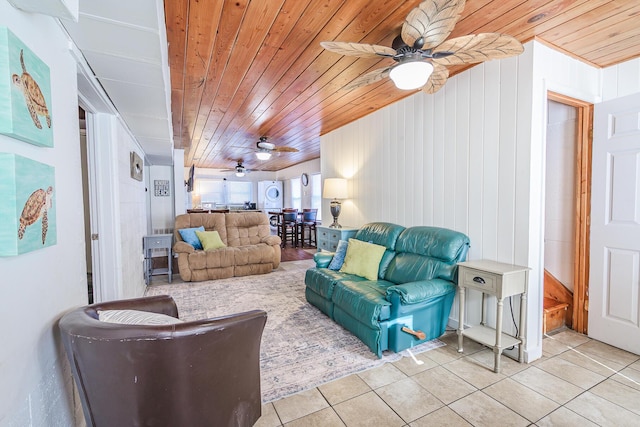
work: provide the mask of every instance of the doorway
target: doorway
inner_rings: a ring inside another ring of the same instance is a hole
[[[88,149],[86,122],[86,113],[84,109],[79,106],[80,152],[81,153],[82,183],[84,215],[85,249],[85,254],[87,277],[87,284],[88,304],[93,304],[95,301],[94,294],[92,260],[91,235],[91,220],[90,211],[89,174]]]
[[[545,307],[549,299],[557,301],[555,316],[552,309],[545,308],[543,327],[547,329],[547,319],[556,320],[561,316],[567,326],[581,333],[587,333],[589,252],[589,229],[591,186],[591,152],[593,121],[593,105],[579,100],[555,93],[548,92],[547,161],[545,197],[545,257],[544,261],[545,271]]]

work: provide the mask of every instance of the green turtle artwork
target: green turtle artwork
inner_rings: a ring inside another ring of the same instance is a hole
[[[42,125],[38,116],[44,116],[48,127],[51,128],[51,118],[47,106],[45,98],[38,84],[32,76],[27,71],[24,61],[23,54],[23,49],[20,52],[20,61],[22,68],[22,75],[14,74],[12,76],[12,81],[22,92],[24,96],[27,108],[35,125],[38,129],[42,129]]]
[[[42,216],[42,243],[45,244],[48,227],[48,211],[52,206],[53,187],[49,186],[46,191],[43,189],[39,189],[33,192],[27,200],[22,211],[19,221],[18,238],[22,240],[27,226],[34,224]]]

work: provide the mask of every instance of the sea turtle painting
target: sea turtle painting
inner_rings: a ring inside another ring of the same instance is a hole
[[[18,237],[22,240],[27,226],[34,224],[42,216],[42,243],[45,244],[48,227],[48,211],[52,206],[53,187],[49,186],[46,191],[43,189],[39,189],[33,192],[25,203],[19,222]]]
[[[23,56],[23,49],[20,52],[20,61],[23,71],[21,75],[15,74],[12,75],[12,81],[23,93],[28,110],[35,125],[39,129],[43,129],[38,115],[44,116],[48,127],[51,128],[51,118],[47,107],[45,98],[38,84],[32,76],[27,72]]]

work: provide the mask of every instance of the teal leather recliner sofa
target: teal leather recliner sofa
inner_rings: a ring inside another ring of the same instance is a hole
[[[334,254],[329,252],[318,252],[313,256],[317,267],[307,270],[305,277],[305,292],[307,301],[362,340],[379,358],[386,349],[398,352],[438,337],[444,333],[456,290],[457,263],[465,260],[469,246],[469,238],[463,233],[443,228],[420,226],[406,228],[396,224],[377,222],[366,224],[355,234],[355,239],[384,246],[386,250],[380,262],[377,280],[372,281],[359,276],[327,269]],[[403,331],[403,328],[424,333],[424,338],[419,339],[416,335]]]

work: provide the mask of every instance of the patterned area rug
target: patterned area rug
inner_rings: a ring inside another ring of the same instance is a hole
[[[358,339],[307,302],[304,295],[304,270],[276,271],[267,275],[250,276],[220,280],[169,285],[155,285],[148,287],[146,295],[170,294],[176,302],[181,318],[188,321],[214,317],[256,309],[266,310],[268,316],[261,344],[261,378],[262,398],[265,403],[318,386],[327,382],[409,356],[406,351],[401,353],[385,352],[380,360]],[[445,345],[437,339],[411,348],[413,354],[419,353]]]

